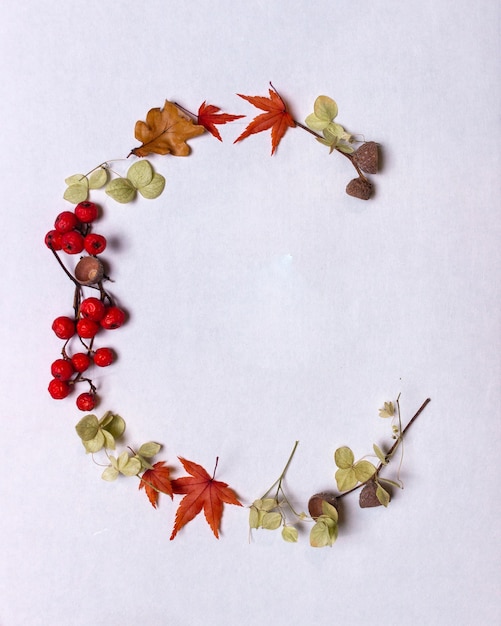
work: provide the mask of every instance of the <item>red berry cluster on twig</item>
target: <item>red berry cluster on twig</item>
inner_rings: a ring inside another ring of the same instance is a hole
[[[52,328],[56,336],[64,341],[60,357],[53,362],[51,368],[52,379],[47,389],[54,399],[65,399],[72,391],[77,383],[84,382],[88,384],[89,390],[79,394],[75,402],[80,410],[89,411],[93,409],[97,400],[97,390],[91,378],[85,374],[93,364],[99,367],[109,366],[115,359],[114,351],[108,347],[94,348],[95,337],[103,330],[112,330],[121,327],[126,319],[125,312],[116,305],[112,297],[103,287],[103,282],[106,278],[102,262],[98,257],[106,248],[106,237],[92,232],[92,225],[99,216],[99,207],[91,202],[86,201],[78,204],[73,211],[64,211],[57,216],[53,228],[45,235],[45,243],[52,252],[65,273],[75,285],[75,290],[72,316],[63,315],[54,319]],[[71,256],[86,251],[87,255],[80,258],[72,273],[65,265],[58,254],[59,250]],[[98,291],[97,297],[84,294],[84,287]]]

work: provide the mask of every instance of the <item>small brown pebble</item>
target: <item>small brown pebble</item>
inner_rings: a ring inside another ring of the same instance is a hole
[[[363,144],[353,153],[353,158],[354,160],[364,172],[371,174],[376,174],[378,171],[379,162],[378,145],[376,142],[371,141]]]
[[[346,188],[346,193],[351,196],[364,200],[368,200],[372,194],[373,189],[373,185],[369,181],[359,178],[355,178],[349,182]]]

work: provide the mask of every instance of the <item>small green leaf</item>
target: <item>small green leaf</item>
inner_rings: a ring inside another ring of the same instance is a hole
[[[65,183],[69,186],[73,184],[82,184],[86,186],[87,188],[89,182],[86,176],[82,174],[74,174],[76,175],[72,175],[65,179]]]
[[[141,445],[138,451],[138,455],[147,458],[151,458],[157,454],[161,450],[161,445],[155,442],[149,442]]]
[[[312,114],[308,115],[305,120],[305,124],[311,129],[317,131],[321,131],[329,124],[330,120],[326,120],[318,118],[313,112]]]
[[[128,476],[134,476],[138,474],[142,469],[141,463],[138,459],[134,457],[130,458],[128,457],[127,461],[119,463],[119,470],[123,475]]]
[[[296,528],[292,526],[284,526],[284,527],[282,531],[282,537],[286,542],[290,542],[294,543],[298,541],[298,532]]]
[[[282,515],[278,512],[266,512],[263,516],[261,526],[263,529],[274,530],[280,527],[282,523]]]
[[[119,473],[117,469],[110,465],[103,471],[102,476],[101,476],[103,480],[109,481],[113,481],[118,477]]]
[[[354,455],[351,449],[347,445],[339,448],[335,451],[334,458],[335,462],[338,467],[342,469],[346,469],[351,468],[355,460]]]
[[[270,511],[277,507],[278,505],[278,501],[274,498],[266,498],[259,501],[261,503],[259,508],[264,511]]]
[[[373,476],[376,471],[376,469],[374,465],[368,461],[362,460],[354,464],[353,468],[357,481],[361,482],[365,482]]]
[[[385,402],[383,408],[379,409],[379,416],[383,418],[393,417],[395,412],[394,404],[391,402]]]
[[[373,444],[373,448],[376,455],[383,465],[387,465],[388,464],[388,460],[387,460],[385,455],[379,447],[375,444]]]
[[[338,521],[338,512],[336,508],[324,499],[322,502],[322,509],[323,515],[324,515],[330,518],[336,522]]]
[[[380,481],[388,484],[394,487],[401,489],[403,489],[403,485],[402,484],[386,478],[379,478]]]
[[[259,511],[257,507],[253,504],[250,508],[249,515],[249,525],[251,529],[255,529],[259,528],[260,524],[260,520]]]
[[[115,445],[115,440],[113,436],[105,429],[101,429],[101,433],[103,434],[104,438],[104,448],[114,450],[116,446]]]
[[[339,143],[336,147],[336,149],[344,153],[349,154],[353,153],[356,150],[351,145],[343,143]]]
[[[79,421],[75,427],[78,435],[83,441],[87,441],[93,439],[96,435],[99,429],[99,423],[97,417],[91,414],[85,416]]]
[[[353,467],[345,469],[338,469],[335,474],[335,477],[338,489],[341,491],[347,491],[355,487],[358,482]]]
[[[105,414],[100,423],[102,428],[110,433],[115,439],[119,439],[125,431],[126,425],[125,421],[119,414],[114,414],[110,411]]]
[[[154,199],[160,195],[163,191],[165,187],[165,179],[161,174],[155,173],[150,183],[147,185],[138,189],[139,193],[146,199]]]
[[[380,485],[378,483],[376,491],[376,496],[381,504],[386,507],[387,507],[390,501],[390,496],[388,492]]]
[[[127,179],[138,189],[146,186],[150,184],[153,178],[153,169],[148,160],[142,160],[135,163],[128,169],[127,174]]]
[[[105,443],[105,438],[101,429],[99,429],[96,435],[93,439],[82,442],[85,448],[87,453],[96,453],[104,447]]]
[[[108,195],[119,203],[127,203],[133,200],[136,194],[136,189],[129,179],[125,178],[118,178],[110,181],[105,190],[107,195]]]
[[[81,183],[73,183],[67,187],[64,193],[63,198],[73,204],[77,204],[86,200],[88,196],[88,186]]]
[[[338,115],[338,107],[336,102],[331,98],[327,96],[321,95],[316,98],[314,105],[314,113],[316,117],[322,120],[326,120],[330,122],[332,120]]]
[[[313,547],[319,547],[332,546],[336,540],[338,535],[338,524],[326,516],[320,516],[315,524],[312,528],[310,534],[310,545]]]
[[[108,179],[108,171],[105,167],[100,167],[93,171],[89,177],[89,189],[98,189],[102,187],[107,183]]]

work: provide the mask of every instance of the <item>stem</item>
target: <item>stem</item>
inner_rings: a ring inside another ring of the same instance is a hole
[[[402,441],[404,435],[417,418],[424,410],[431,400],[430,398],[427,398],[420,407],[402,431],[399,436],[390,449],[385,457],[388,461]],[[366,481],[357,485],[351,489],[337,496],[338,499],[343,497],[356,490],[363,486],[371,480],[373,480],[377,477],[381,470],[385,465],[381,461],[376,469],[375,473]]]
[[[277,491],[277,496],[281,488],[281,485],[290,464],[300,441],[296,441],[286,464],[282,472],[279,477],[264,494],[261,499],[263,499],[272,491],[274,487],[278,484]]]
[[[188,115],[194,118],[198,119],[198,116],[193,113],[178,103],[177,102],[173,102],[173,104],[183,112]]]

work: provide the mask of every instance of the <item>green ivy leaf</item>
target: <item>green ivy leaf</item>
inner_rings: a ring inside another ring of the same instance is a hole
[[[110,181],[106,187],[106,194],[115,200],[120,203],[127,203],[133,200],[136,194],[136,189],[130,180],[126,178],[118,178]]]
[[[141,187],[138,190],[143,197],[147,199],[154,199],[160,195],[163,191],[165,187],[165,179],[161,174],[155,173],[151,181],[148,185]]]
[[[108,170],[103,167],[99,167],[90,174],[88,183],[90,189],[98,189],[102,187],[107,183],[108,179]]]
[[[146,160],[142,160],[133,164],[127,171],[127,178],[137,190],[150,184],[153,178],[154,173],[151,164]]]

